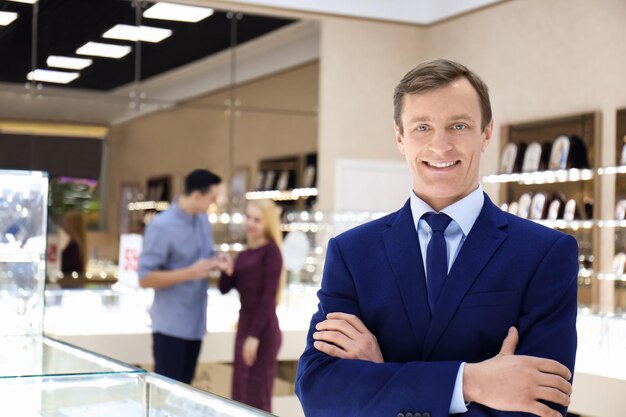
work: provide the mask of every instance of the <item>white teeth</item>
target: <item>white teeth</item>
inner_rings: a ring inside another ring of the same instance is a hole
[[[452,166],[456,164],[456,162],[427,162],[428,165],[433,167],[440,168],[446,168]]]

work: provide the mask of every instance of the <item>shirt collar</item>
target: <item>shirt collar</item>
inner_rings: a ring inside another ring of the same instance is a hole
[[[474,191],[460,200],[441,210],[441,212],[445,213],[457,223],[466,237],[471,230],[482,209],[484,202],[484,196],[482,186],[480,185]],[[417,228],[419,221],[426,212],[437,212],[420,198],[412,190],[410,198],[410,204],[414,222]]]
[[[172,212],[176,217],[188,222],[193,222],[195,216],[191,215],[186,212],[179,206],[177,200],[179,199],[175,199],[172,203],[170,207],[170,209]]]

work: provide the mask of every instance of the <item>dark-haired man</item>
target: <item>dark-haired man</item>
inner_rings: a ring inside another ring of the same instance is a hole
[[[330,240],[317,313],[313,316],[306,349],[299,362],[296,389],[307,417],[441,417],[462,412],[467,417],[521,416],[530,413],[543,417],[558,417],[565,414],[569,401],[576,346],[577,282],[577,244],[575,238],[500,211],[486,196],[479,185],[479,163],[492,135],[493,124],[487,87],[477,75],[456,62],[440,59],[422,63],[408,73],[396,88],[394,98],[395,139],[400,152],[405,157],[413,179],[413,190],[405,206],[395,213],[356,228]]]
[[[178,197],[167,211],[160,213],[146,228],[143,247],[139,262],[139,280],[141,288],[155,288],[154,300],[150,313],[152,319],[154,372],[187,383],[192,382],[203,336],[206,331],[208,276],[211,270],[220,267],[214,251],[212,232],[207,216],[207,210],[217,199],[222,178],[207,170],[197,169],[186,176],[184,194]]]

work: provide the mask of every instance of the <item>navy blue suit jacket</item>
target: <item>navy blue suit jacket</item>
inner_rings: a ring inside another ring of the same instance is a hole
[[[577,242],[573,237],[503,212],[485,196],[485,202],[450,271],[432,317],[428,306],[425,274],[418,239],[409,202],[399,211],[341,234],[329,242],[317,313],[312,318],[306,349],[299,361],[296,384],[296,391],[307,417],[395,417],[400,413],[427,413],[434,417],[448,416],[455,380],[461,362],[479,362],[497,355],[510,326],[517,326],[520,336],[516,354],[554,359],[575,371],[578,253]],[[344,312],[358,316],[377,338],[385,363],[377,364],[365,361],[333,358],[312,347],[314,327],[330,312]],[[524,413],[499,412],[477,404],[470,404],[464,417],[528,415]],[[564,414],[566,408],[548,404]]]

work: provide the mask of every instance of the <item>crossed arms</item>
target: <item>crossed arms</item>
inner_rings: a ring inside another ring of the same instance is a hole
[[[319,294],[320,308],[313,317],[306,348],[299,365],[296,390],[308,417],[349,415],[370,416],[394,416],[401,410],[427,410],[433,417],[448,416],[460,361],[437,362],[419,361],[386,363],[376,338],[362,322],[355,284],[336,241],[330,240],[324,280]],[[508,416],[524,412],[544,417],[557,417],[564,415],[569,402],[574,361],[572,348],[575,344],[576,278],[576,242],[570,237],[561,237],[552,246],[537,269],[537,276],[568,277],[547,282],[531,281],[526,290],[528,300],[546,300],[540,304],[524,306],[516,326],[504,338],[500,354],[481,362],[466,364],[463,376],[463,393],[465,401],[479,404],[469,410],[466,416]]]

